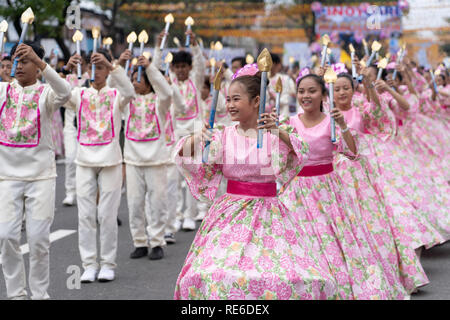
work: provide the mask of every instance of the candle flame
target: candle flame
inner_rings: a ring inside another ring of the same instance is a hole
[[[0,24],[0,32],[6,32],[8,28],[8,24],[6,20],[3,20]]]
[[[215,47],[214,41],[211,41],[210,44],[210,49],[213,50],[214,50],[214,45]]]
[[[180,47],[180,42],[178,38],[176,36],[175,38],[174,36],[173,41],[177,46],[178,47]]]
[[[385,69],[388,63],[388,60],[385,58],[381,59],[378,63],[378,68]]]
[[[328,35],[329,34],[325,34],[322,38],[322,43],[324,46],[328,46],[329,42],[330,44],[330,39]]]
[[[333,68],[328,68],[324,75],[324,78],[325,82],[329,83],[333,83],[337,80],[337,76]]]
[[[327,48],[327,52],[326,50],[328,56],[330,56],[332,52],[330,48]]]
[[[83,39],[83,35],[82,32],[81,32],[78,30],[77,29],[72,38],[73,42],[80,41],[84,40]]]
[[[151,55],[151,52],[147,51],[142,53],[144,54],[143,55],[146,59],[150,59]]]
[[[221,84],[221,79],[220,75],[222,71],[222,66],[221,66],[216,74],[214,81],[214,89],[216,90],[220,90]]]
[[[92,30],[92,35],[94,39],[97,39],[99,37],[100,33],[100,28],[98,27],[93,27]]]
[[[388,63],[391,57],[391,53],[387,53],[386,55],[386,59],[388,60]]]
[[[103,45],[112,45],[113,41],[111,37],[108,37],[103,40]]]
[[[295,58],[291,56],[289,59],[289,63],[291,64],[295,62]]]
[[[185,20],[185,24],[186,26],[191,25],[191,26],[194,25],[194,19],[190,16]]]
[[[258,69],[263,72],[267,72],[271,70],[273,62],[272,63],[272,59],[270,53],[267,48],[264,48],[262,52],[260,54],[257,59]]]
[[[436,69],[434,73],[436,75],[434,76],[439,76],[441,74],[441,70],[440,69]]]
[[[375,41],[373,42],[371,47],[372,51],[378,51],[380,50],[382,46],[381,43],[377,42],[379,41]]]
[[[127,43],[132,43],[136,42],[137,38],[137,36],[135,32],[134,31],[130,33],[127,37]]]
[[[164,62],[167,63],[171,63],[173,59],[173,56],[171,52],[169,52],[166,56]]]
[[[214,46],[214,49],[217,51],[219,51],[223,49],[223,46],[220,41],[217,41]]]
[[[141,43],[147,43],[149,38],[149,37],[146,31],[144,30],[142,31],[141,31],[138,37],[138,41]]]
[[[248,64],[252,64],[254,62],[254,58],[251,54],[247,54],[246,57],[246,63]]]
[[[355,49],[352,44],[349,44],[349,49],[351,52],[355,52]]]
[[[172,14],[167,14],[169,15],[166,15],[164,19],[166,23],[172,23],[174,22],[174,18]]]
[[[210,59],[210,63],[212,67],[215,67],[216,63],[216,59],[214,57]]]
[[[34,20],[34,14],[31,8],[32,7],[28,7],[23,13],[21,17],[21,20],[24,25],[26,23],[31,24]]]
[[[138,59],[137,58],[133,58],[131,62],[133,64],[131,65],[136,65],[138,61]]]
[[[281,77],[278,77],[278,79],[276,83],[275,90],[277,93],[281,93],[282,91],[282,84]]]
[[[318,59],[317,55],[313,55],[311,58],[311,62],[315,63]]]

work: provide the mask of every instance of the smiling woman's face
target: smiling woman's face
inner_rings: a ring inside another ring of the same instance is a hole
[[[314,112],[318,109],[319,111],[322,100],[322,90],[320,84],[312,78],[304,78],[299,84],[297,92],[297,98],[300,105],[305,112]]]
[[[338,78],[334,85],[334,100],[338,109],[342,106],[347,106],[351,104],[353,93],[352,85],[349,79],[344,77],[339,77],[341,78]]]

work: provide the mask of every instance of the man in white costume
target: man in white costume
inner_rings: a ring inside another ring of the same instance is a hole
[[[25,268],[20,246],[22,218],[25,214],[27,239],[30,250],[30,260],[29,283],[32,299],[48,299],[50,230],[54,215],[55,203],[55,187],[56,169],[54,148],[51,131],[53,113],[71,97],[70,86],[48,65],[42,59],[45,51],[36,44],[21,44],[11,50],[13,58],[19,58],[15,75],[16,79],[11,83],[0,82],[0,100],[4,102],[0,110],[0,202],[2,206],[0,213],[0,246],[2,266],[8,297],[14,299],[27,299]],[[39,69],[45,78],[47,84],[41,84],[37,79]]]

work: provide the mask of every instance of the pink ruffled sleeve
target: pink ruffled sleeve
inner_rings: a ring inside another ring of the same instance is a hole
[[[363,124],[367,134],[374,135],[381,139],[385,141],[391,137],[395,136],[396,130],[396,121],[394,113],[389,108],[385,100],[380,99],[380,105],[376,104],[373,102],[367,102],[363,104],[362,111]]]
[[[184,177],[194,198],[201,201],[213,201],[220,184],[223,175],[222,172],[223,154],[222,135],[222,131],[215,131],[212,138],[208,159],[208,163],[202,163],[202,156],[203,146],[196,149],[193,156],[180,157],[179,153],[188,137],[183,137],[177,144],[175,148],[175,162],[179,170]]]

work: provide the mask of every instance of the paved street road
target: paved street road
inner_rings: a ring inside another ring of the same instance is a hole
[[[129,255],[133,248],[131,237],[128,225],[128,215],[126,197],[123,195],[119,213],[119,217],[124,222],[119,229],[119,237],[116,280],[109,283],[102,283],[82,284],[80,289],[68,289],[67,282],[70,275],[66,271],[70,265],[81,266],[78,248],[78,236],[76,232],[53,242],[51,247],[50,260],[51,273],[49,294],[54,299],[68,300],[73,299],[84,299],[88,300],[107,299],[132,300],[149,299],[155,300],[164,299],[172,299],[176,280],[194,236],[196,232],[178,232],[176,236],[178,242],[165,248],[165,258],[158,261],[151,261],[145,258],[135,260],[129,259]],[[430,280],[430,284],[422,289],[419,294],[412,296],[413,300],[420,299],[424,300],[433,299],[450,299],[450,243],[443,245],[424,252],[422,260],[426,272]],[[77,207],[63,207],[61,203],[64,197],[64,165],[58,165],[58,172],[56,196],[56,211],[52,231],[65,230],[77,230]],[[0,275],[0,299],[6,299],[6,292],[3,275]],[[28,254],[25,254],[26,267],[28,272]],[[27,242],[23,238],[23,243]]]

